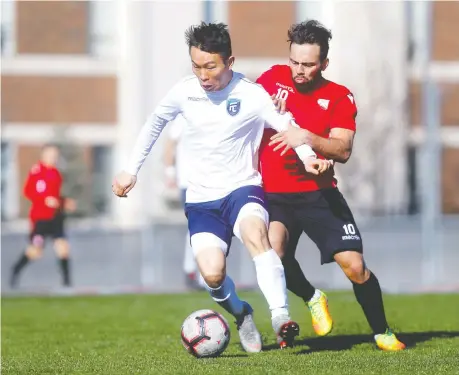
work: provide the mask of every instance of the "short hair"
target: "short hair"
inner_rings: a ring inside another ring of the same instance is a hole
[[[195,47],[205,52],[219,54],[225,62],[232,54],[231,40],[227,25],[223,23],[209,23],[201,22],[201,24],[192,26],[186,30],[185,34],[186,42],[189,48]]]
[[[328,55],[329,47],[329,42],[332,38],[332,32],[317,20],[309,20],[297,24],[293,24],[288,31],[288,41],[290,45],[295,44],[303,45],[304,44],[315,44],[319,45],[320,49],[320,60],[322,61],[326,59]]]

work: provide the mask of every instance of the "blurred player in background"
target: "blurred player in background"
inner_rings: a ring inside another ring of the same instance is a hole
[[[292,26],[288,32],[290,47],[289,65],[275,65],[256,80],[262,86],[293,114],[296,122],[301,128],[290,127],[287,132],[276,134],[270,130],[266,130],[260,151],[260,167],[270,209],[269,239],[282,258],[286,274],[288,288],[307,303],[312,315],[314,329],[318,335],[327,335],[332,330],[332,320],[328,310],[326,295],[311,285],[305,277],[295,257],[296,246],[303,231],[314,241],[321,253],[321,263],[337,262],[352,283],[355,295],[374,333],[377,346],[384,350],[396,351],[406,348],[390,330],[386,319],[380,285],[377,278],[367,267],[363,258],[363,245],[360,233],[351,211],[339,190],[332,169],[320,176],[315,176],[305,173],[294,152],[287,149],[305,143],[311,146],[319,158],[324,158],[345,164],[351,155],[356,126],[357,109],[353,94],[345,87],[325,79],[322,74],[329,62],[327,57],[331,32],[318,22],[313,20]],[[275,151],[286,147],[280,157]]]
[[[181,114],[186,122],[186,154],[189,170],[185,210],[188,220],[192,247],[201,273],[214,300],[235,317],[242,346],[248,352],[260,352],[262,347],[261,336],[254,323],[251,306],[237,297],[233,281],[226,273],[226,259],[233,234],[241,240],[249,251],[255,264],[258,284],[268,303],[271,313],[272,325],[281,347],[291,345],[300,328],[290,317],[284,271],[280,258],[269,243],[267,228],[269,219],[260,175],[257,169],[258,161],[258,151],[265,123],[279,131],[287,129],[292,122],[291,114],[280,115],[268,94],[259,86],[232,70],[233,60],[230,36],[225,24],[203,24],[189,28],[186,35],[194,75],[181,80],[159,104],[142,129],[126,169],[115,178],[112,189],[116,195],[124,197],[135,185],[138,172],[165,125]],[[317,159],[310,147],[303,145],[295,148],[310,173],[320,174],[328,168],[328,163]]]
[[[186,163],[186,159],[183,155],[183,132],[186,125],[184,118],[178,115],[175,120],[170,123],[164,150],[164,164],[165,170],[166,186],[171,189],[179,188],[180,192],[182,204],[185,205],[185,199],[187,184],[187,172],[189,167]],[[183,268],[185,275],[185,282],[188,287],[194,289],[199,289],[203,287],[204,282],[198,271],[191,244],[189,230],[187,232],[184,249],[184,257]]]
[[[71,199],[62,197],[61,190],[63,180],[61,174],[56,166],[60,155],[58,147],[54,145],[45,145],[42,150],[40,161],[31,168],[24,187],[24,195],[31,203],[29,216],[30,220],[30,233],[29,237],[30,243],[13,268],[10,283],[12,288],[16,287],[20,273],[28,263],[41,257],[46,237],[52,237],[54,249],[59,260],[59,264],[62,272],[62,282],[64,286],[70,286],[69,253],[69,244],[65,236],[64,224],[65,218],[65,211],[74,211],[76,207],[75,201]]]

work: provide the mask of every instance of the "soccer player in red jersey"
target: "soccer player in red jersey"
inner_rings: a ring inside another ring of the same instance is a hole
[[[25,251],[17,262],[13,267],[10,283],[11,287],[15,287],[17,283],[20,272],[30,261],[41,257],[44,245],[44,241],[46,237],[51,237],[54,241],[54,248],[59,261],[63,276],[63,284],[70,287],[69,264],[69,243],[65,237],[64,228],[64,210],[73,211],[75,208],[75,201],[61,196],[62,176],[56,166],[59,158],[59,150],[57,146],[51,145],[47,145],[42,148],[41,160],[31,168],[24,187],[24,194],[27,199],[31,201],[31,207],[29,215],[31,230],[29,237],[30,243]]]
[[[362,238],[351,211],[337,187],[337,182],[334,177],[333,168],[317,176],[305,172],[295,154],[290,148],[305,143],[311,146],[319,158],[332,160],[339,163],[346,163],[351,155],[356,126],[357,108],[353,94],[345,87],[324,78],[321,73],[327,68],[329,61],[327,57],[331,32],[314,19],[292,26],[288,32],[290,47],[289,65],[275,65],[256,80],[278,101],[291,112],[300,128],[290,127],[288,131],[276,134],[266,129],[260,149],[260,168],[270,209],[269,239],[283,261],[288,288],[305,301],[311,311],[313,324],[316,333],[323,336],[332,330],[332,319],[329,313],[327,299],[324,293],[314,288],[306,279],[295,257],[296,246],[303,231],[315,242],[321,253],[321,264],[336,261],[352,284],[355,295],[374,333],[377,346],[384,350],[401,350],[406,347],[390,330],[386,320],[380,285],[375,275],[367,268],[363,258]]]

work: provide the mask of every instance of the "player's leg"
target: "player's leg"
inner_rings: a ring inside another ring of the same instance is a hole
[[[352,283],[355,296],[362,309],[369,324],[375,336],[375,340],[378,347],[384,350],[394,351],[404,349],[405,345],[397,339],[390,329],[387,322],[385,314],[381,288],[377,278],[366,266],[362,254],[357,250],[339,252],[334,255],[334,259],[340,266],[345,274]]]
[[[188,204],[186,210],[191,238],[191,244],[200,273],[212,298],[216,302],[229,313],[235,317],[242,347],[248,352],[260,352],[262,347],[262,340],[253,320],[253,311],[250,305],[238,297],[233,280],[226,273],[226,257],[231,241],[232,234],[228,225],[219,217],[215,213],[205,209],[201,209],[192,204]]]
[[[64,225],[64,217],[59,215],[52,222],[52,236],[54,240],[54,245],[53,243],[54,250],[58,259],[59,265],[62,275],[62,284],[67,287],[71,285],[70,276],[70,245],[68,241],[65,236]]]
[[[272,325],[277,335],[283,339],[281,347],[293,345],[293,338],[299,334],[299,325],[291,320],[288,308],[288,301],[284,269],[281,260],[269,242],[268,233],[269,216],[266,207],[264,193],[261,187],[255,186],[250,186],[239,189],[232,194],[229,203],[229,214],[234,233],[247,248],[255,264],[258,284],[268,303],[272,319]]]
[[[62,282],[64,286],[71,286],[70,275],[70,246],[68,240],[62,237],[60,238],[55,238],[53,246],[58,259],[59,265],[62,275]]]
[[[333,321],[328,308],[328,301],[326,295],[318,289],[315,289],[306,278],[295,256],[297,247],[302,232],[301,219],[298,223],[295,213],[296,209],[303,204],[303,209],[307,210],[301,198],[303,194],[267,194],[269,204],[270,216],[270,221],[269,234],[271,243],[281,257],[284,266],[287,284],[288,289],[303,299],[311,314],[313,328],[317,335],[324,336],[330,333],[333,327]]]
[[[306,278],[295,256],[296,251],[299,239],[303,231],[294,223],[289,224],[290,231],[282,222],[276,221],[269,224],[270,239],[274,231],[274,238],[280,238],[281,241],[274,240],[273,246],[282,249],[282,262],[284,266],[287,283],[287,288],[301,298],[302,298],[311,314],[312,324],[315,333],[320,336],[326,336],[332,331],[333,325],[333,320],[328,308],[328,300],[326,294],[320,290],[313,287]]]
[[[269,215],[270,221],[268,233],[270,242],[274,249],[281,259],[284,267],[285,272],[287,289],[307,302],[314,296],[315,289],[306,278],[298,262],[295,257],[296,248],[302,232],[301,228],[295,221],[294,214],[287,203],[283,199],[285,195],[273,194],[265,194],[269,204]]]
[[[340,266],[353,285],[354,292],[357,300],[361,306],[367,320],[375,335],[375,339],[379,347],[386,350],[402,350],[405,346],[390,331],[385,315],[381,289],[376,276],[367,268],[363,258],[363,246],[361,235],[350,210],[344,198],[337,189],[326,189],[316,193],[315,204],[311,204],[309,212],[312,218],[308,227],[308,234],[318,246],[321,252],[322,264],[336,261]]]
[[[17,286],[19,278],[21,272],[24,268],[30,262],[40,258],[42,256],[45,239],[47,228],[47,223],[43,221],[39,221],[32,224],[33,226],[32,230],[29,236],[29,244],[26,249],[21,255],[17,262],[13,265],[10,280],[10,287],[14,288]]]

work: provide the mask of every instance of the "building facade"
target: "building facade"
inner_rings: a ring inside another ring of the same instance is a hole
[[[441,194],[443,213],[459,213],[459,42],[455,36],[459,33],[459,2],[431,2],[427,7],[421,2],[344,3],[327,0],[320,2],[261,2],[255,1],[235,2],[133,2],[120,0],[85,2],[80,1],[34,2],[9,0],[2,2],[1,118],[2,122],[2,219],[11,221],[26,216],[28,205],[21,195],[21,188],[30,166],[36,161],[42,144],[48,142],[63,142],[68,174],[68,191],[78,197],[81,217],[105,218],[121,225],[136,225],[154,217],[182,218],[181,211],[169,208],[170,195],[162,184],[161,139],[139,176],[138,185],[127,200],[113,199],[110,188],[112,175],[120,169],[146,117],[175,81],[191,72],[182,33],[190,25],[205,20],[227,22],[230,28],[237,69],[253,79],[273,64],[287,62],[287,30],[290,24],[309,18],[318,18],[334,31],[330,54],[331,64],[325,75],[348,86],[355,94],[360,108],[358,136],[352,161],[338,170],[343,188],[354,206],[363,213],[404,213],[411,207],[415,212],[419,186],[417,163],[413,162],[424,139],[421,93],[421,83],[426,71],[439,86],[442,95],[440,136],[442,147],[441,174]],[[421,62],[426,44],[425,11],[431,15],[432,59],[425,71]]]

